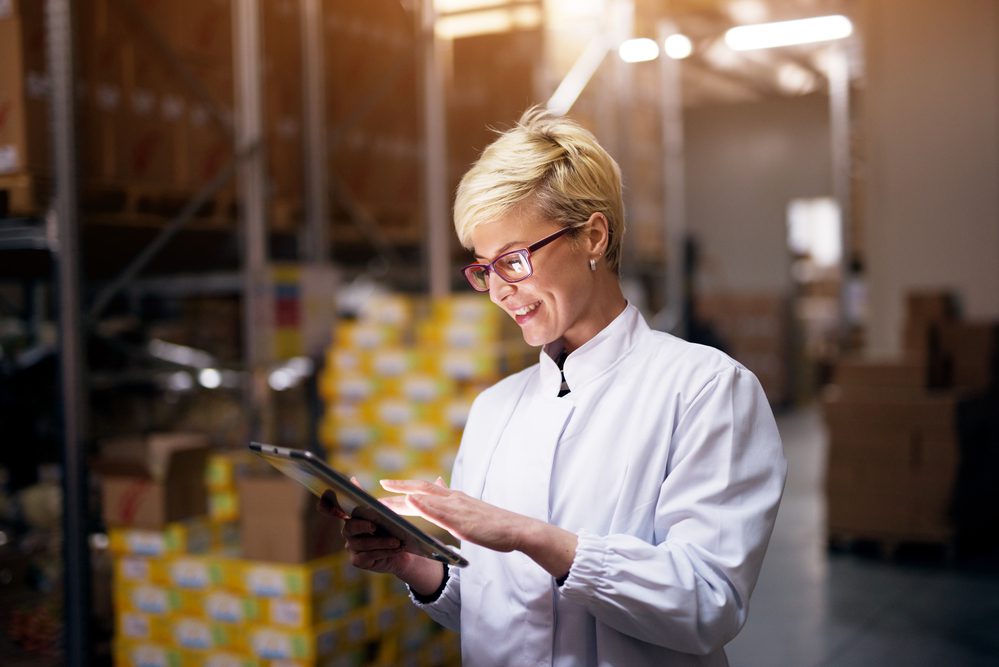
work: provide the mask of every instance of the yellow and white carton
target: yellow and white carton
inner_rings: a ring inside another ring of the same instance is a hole
[[[224,568],[225,583],[231,590],[253,596],[268,597],[307,597],[332,590],[334,571],[338,566],[339,553],[301,564],[281,564],[256,561],[232,561]]]

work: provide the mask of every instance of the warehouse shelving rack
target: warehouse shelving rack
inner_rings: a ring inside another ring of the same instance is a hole
[[[170,47],[131,0],[114,0],[165,58],[181,81],[209,110],[216,124],[230,133],[236,147],[228,165],[198,191],[113,280],[98,292],[84,313],[82,306],[80,225],[76,133],[74,122],[73,0],[46,0],[46,41],[51,83],[51,134],[53,141],[53,195],[47,216],[4,221],[0,226],[0,253],[42,252],[55,270],[53,288],[58,297],[60,375],[63,429],[64,614],[65,622],[64,653],[67,665],[89,665],[91,654],[87,474],[85,455],[88,424],[83,333],[123,291],[149,289],[183,290],[197,279],[189,276],[161,281],[136,281],[141,272],[156,255],[230,179],[237,180],[242,267],[238,274],[217,275],[193,289],[236,290],[244,300],[244,340],[247,368],[260,373],[259,332],[251,318],[260,295],[260,278],[267,266],[267,218],[262,117],[260,0],[233,0],[234,67],[236,76],[235,118],[231,126],[200,83],[170,51]],[[301,0],[305,172],[304,193],[304,228],[300,241],[302,259],[313,263],[328,262],[331,248],[329,203],[331,194],[341,203],[361,232],[380,254],[392,257],[392,249],[360,207],[354,206],[342,183],[333,182],[327,170],[321,0]],[[422,69],[424,180],[422,185],[426,240],[424,278],[435,296],[449,291],[448,206],[441,50],[434,33],[435,11],[431,0],[401,3],[413,16]],[[267,400],[263,383],[250,380],[246,400],[248,414],[255,414]]]

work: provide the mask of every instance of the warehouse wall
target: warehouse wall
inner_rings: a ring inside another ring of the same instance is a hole
[[[831,195],[831,161],[827,96],[815,94],[762,102],[691,109],[685,117],[688,228],[700,239],[704,255],[704,267],[698,286],[706,291],[787,292],[790,284],[786,234],[786,206],[793,198]]]
[[[864,9],[867,72],[863,128],[866,140],[867,239],[871,307],[870,346],[875,352],[892,353],[899,350],[903,294],[910,288],[948,286],[957,289],[969,318],[999,317],[999,4],[993,0],[867,0]]]

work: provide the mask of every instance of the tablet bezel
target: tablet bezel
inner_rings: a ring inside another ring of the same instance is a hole
[[[465,567],[469,562],[452,548],[419,528],[360,487],[352,483],[348,477],[334,469],[310,451],[283,447],[257,442],[250,442],[249,449],[266,460],[281,472],[302,484],[320,498],[325,490],[331,490],[348,514],[357,516],[358,508],[362,510],[359,517],[373,522],[399,540],[407,551],[451,565]],[[352,506],[347,508],[343,498],[350,499]]]

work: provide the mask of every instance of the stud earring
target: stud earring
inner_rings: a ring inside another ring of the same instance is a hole
[[[597,261],[597,260],[592,258],[590,259],[589,260],[589,267],[591,271],[596,271]]]

